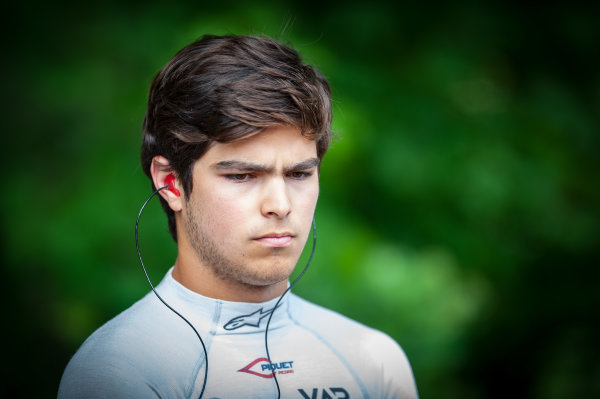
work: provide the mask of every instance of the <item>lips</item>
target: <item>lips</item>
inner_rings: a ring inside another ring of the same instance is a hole
[[[282,247],[286,246],[292,242],[294,235],[288,232],[282,233],[269,233],[259,237],[254,240],[267,246],[276,247]]]

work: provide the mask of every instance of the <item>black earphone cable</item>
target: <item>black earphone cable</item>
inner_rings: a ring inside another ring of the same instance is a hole
[[[317,236],[316,233],[316,224],[314,216],[313,217],[312,225],[313,229],[313,244],[310,256],[306,265],[303,270],[295,279],[284,292],[279,298],[270,314],[266,325],[265,332],[265,346],[267,357],[272,374],[276,385],[277,391],[277,399],[280,399],[281,395],[281,391],[276,374],[276,372],[272,365],[268,344],[268,332],[270,323],[273,315],[283,298],[300,279],[304,275],[312,261],[315,252]]]
[[[178,316],[190,326],[193,330],[200,341],[205,355],[204,377],[201,391],[199,397],[201,399],[204,393],[206,387],[208,371],[208,358],[206,346],[200,335],[193,325],[181,314],[169,305],[157,292],[150,279],[142,259],[139,245],[138,232],[138,228],[140,217],[147,203],[161,190],[170,187],[166,185],[153,192],[143,204],[138,214],[135,227],[135,236],[137,253],[146,278],[152,290],[157,297],[164,305]]]

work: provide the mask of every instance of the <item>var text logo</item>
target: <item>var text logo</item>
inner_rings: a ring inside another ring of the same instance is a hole
[[[313,388],[309,395],[306,391],[302,389],[298,389],[298,390],[304,399],[348,399],[351,397],[348,393],[344,388],[338,387],[332,387],[328,389],[324,388],[322,389],[317,388]]]

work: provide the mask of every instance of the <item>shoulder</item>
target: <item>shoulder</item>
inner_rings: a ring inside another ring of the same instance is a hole
[[[342,357],[349,367],[354,368],[366,384],[371,387],[370,392],[377,392],[376,397],[405,398],[416,398],[417,394],[412,369],[405,353],[395,340],[385,333],[351,319],[339,313],[315,304],[294,295],[290,298],[292,302],[290,315],[296,323],[316,336],[325,344]]]
[[[183,340],[177,335],[182,333],[172,327],[171,316],[160,308],[152,296],[146,296],[95,331],[79,348],[68,364],[63,374],[59,388],[59,398],[84,397],[88,398],[101,397],[151,397],[157,394],[155,387],[163,378],[157,365],[168,365],[175,358],[172,354],[186,353],[186,349],[179,346]],[[189,350],[186,357],[190,357]],[[185,355],[180,360],[186,359]]]
[[[125,387],[129,395],[142,393],[135,391],[135,387],[128,387],[122,385],[124,379],[126,385],[140,380],[140,376],[134,365],[136,359],[131,359],[131,345],[134,340],[134,329],[130,327],[132,323],[138,323],[143,305],[142,300],[106,323],[87,338],[69,362],[64,372],[60,383],[58,397],[63,398],[88,397],[124,397],[118,393],[123,391]]]
[[[290,315],[295,322],[302,325],[307,329],[311,329],[323,337],[341,339],[345,337],[353,339],[358,339],[366,343],[377,342],[381,345],[394,347],[398,346],[394,340],[384,333],[378,330],[372,328],[332,310],[313,303],[294,295],[290,297],[291,307]]]

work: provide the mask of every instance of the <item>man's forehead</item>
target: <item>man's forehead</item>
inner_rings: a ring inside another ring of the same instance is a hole
[[[213,143],[203,157],[208,164],[212,165],[220,163],[242,162],[264,164],[283,164],[288,165],[306,161],[308,158],[317,158],[317,143],[301,134],[298,129],[289,125],[266,129],[254,135],[230,142],[222,143]]]

